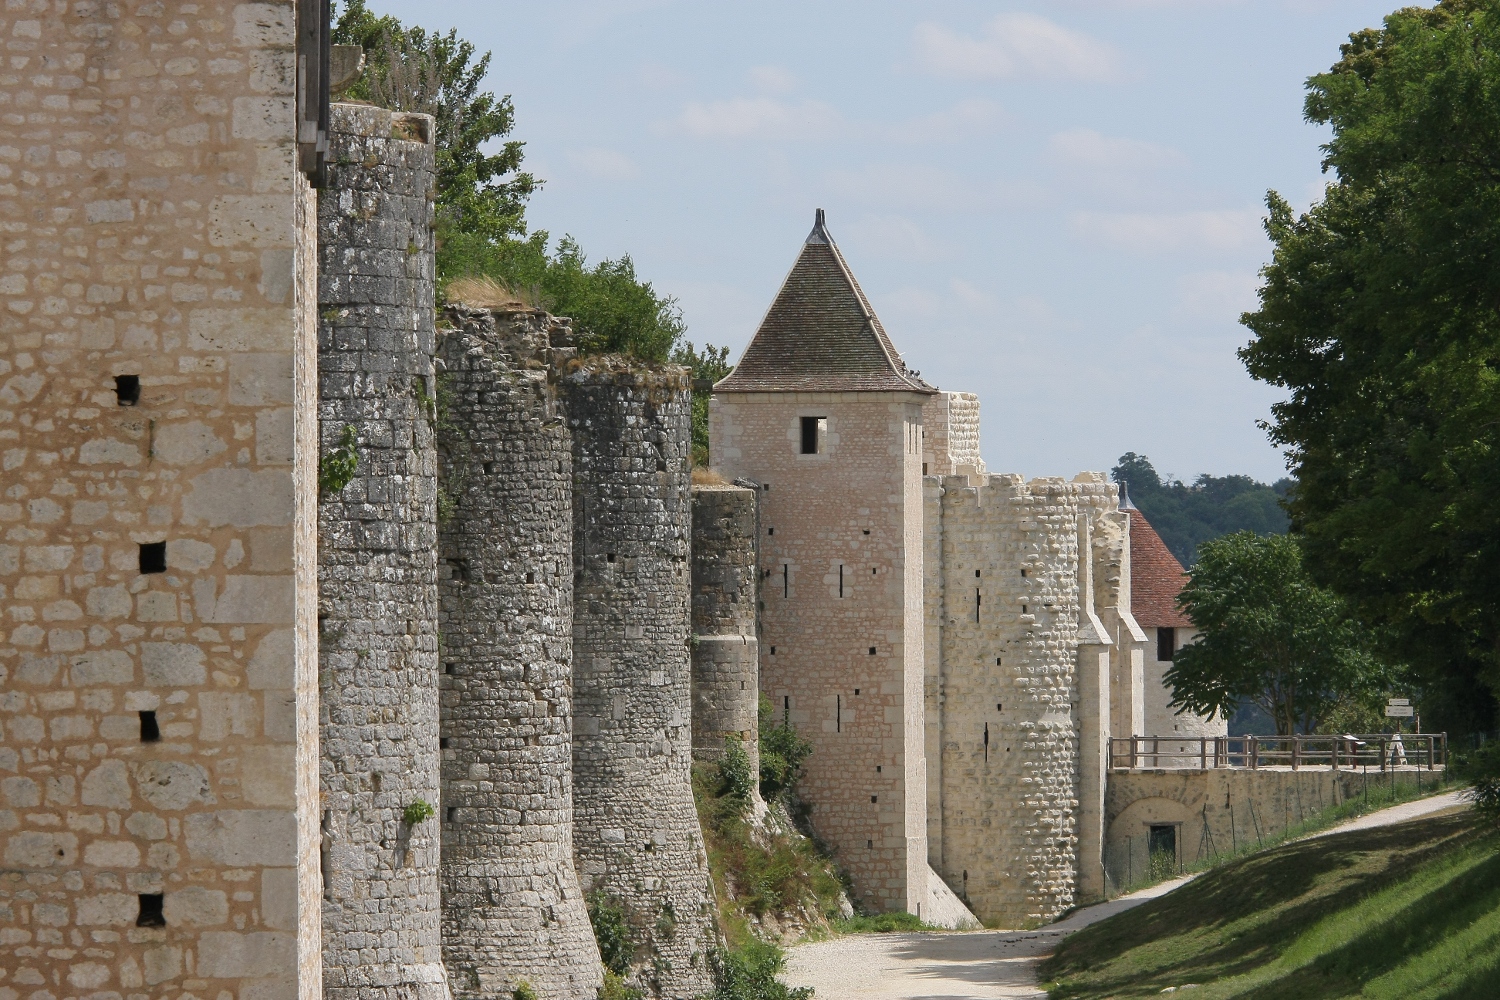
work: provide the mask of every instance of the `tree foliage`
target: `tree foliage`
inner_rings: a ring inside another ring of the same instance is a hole
[[[1240,530],[1249,530],[1258,534],[1285,533],[1288,520],[1281,504],[1293,484],[1287,478],[1269,486],[1244,475],[1217,477],[1200,474],[1191,485],[1160,475],[1146,456],[1130,452],[1122,455],[1110,474],[1114,482],[1127,484],[1130,496],[1171,551],[1186,568],[1194,565],[1200,543]]]
[[[368,68],[346,95],[394,110],[430,114],[435,120],[438,223],[440,240],[463,234],[491,241],[525,233],[524,207],[540,182],[521,169],[524,143],[509,138],[516,121],[511,98],[480,90],[491,63],[490,52],[476,58],[475,45],[459,37],[455,28],[445,35],[418,27],[405,27],[393,16],[378,17],[367,8],[364,0],[347,0],[334,26],[333,41],[363,46]]]
[[[1202,633],[1197,641],[1181,648],[1164,678],[1174,693],[1172,706],[1205,715],[1229,716],[1242,699],[1257,703],[1275,720],[1278,734],[1318,731],[1318,725],[1343,699],[1382,691],[1390,682],[1389,672],[1370,653],[1365,631],[1349,614],[1344,600],[1314,583],[1305,572],[1298,541],[1286,535],[1258,536],[1246,530],[1204,543],[1178,602]]]
[[[1306,118],[1332,128],[1323,166],[1335,176],[1321,200],[1300,216],[1274,191],[1267,199],[1274,257],[1264,270],[1259,309],[1243,317],[1254,338],[1239,354],[1253,376],[1288,390],[1289,398],[1272,408],[1271,439],[1286,449],[1298,483],[1289,508],[1315,576],[1354,601],[1365,621],[1390,625],[1405,654],[1432,684],[1428,718],[1451,730],[1489,729],[1495,723],[1495,693],[1500,686],[1500,473],[1500,1],[1443,0],[1430,9],[1408,7],[1387,16],[1383,27],[1352,34],[1336,65],[1308,82]]]
[[[804,763],[814,750],[812,744],[801,736],[785,717],[777,722],[777,714],[770,700],[763,694],[759,697],[758,714],[758,733],[760,760],[759,785],[762,797],[767,802],[773,802],[788,795],[800,777]]]
[[[512,99],[482,89],[493,58],[451,30],[445,34],[403,24],[393,16],[376,16],[362,0],[346,0],[336,21],[334,41],[364,47],[368,67],[346,96],[396,110],[434,115],[436,156],[437,274],[441,289],[462,276],[491,276],[536,305],[572,318],[584,353],[624,353],[655,364],[675,360],[684,346],[685,323],[676,301],[639,278],[630,255],[590,263],[576,239],[566,235],[553,247],[547,231],[528,232],[524,209],[542,182],[523,169],[524,143],[512,137],[516,119]],[[706,449],[706,402],[701,429]]]

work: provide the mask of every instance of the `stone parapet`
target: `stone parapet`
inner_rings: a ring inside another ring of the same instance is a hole
[[[689,541],[690,386],[684,369],[644,370],[618,359],[595,359],[566,375],[567,409],[573,436],[575,489],[573,501],[575,601],[573,623],[575,706],[574,742],[575,850],[585,889],[619,901],[627,915],[634,949],[632,979],[656,995],[687,1000],[711,989],[707,953],[717,945],[715,902],[690,784],[691,740]]]
[[[443,674],[441,678],[443,948],[456,997],[506,996],[526,980],[544,997],[591,1000],[602,983],[601,964],[574,866],[572,623],[574,610],[572,457],[570,437],[554,383],[560,366],[572,353],[568,323],[531,309],[503,313],[452,307],[440,347],[439,433],[444,493],[439,535]]]
[[[739,737],[752,763],[752,774],[758,773],[759,646],[757,636],[758,561],[757,556],[758,515],[756,490],[735,486],[694,486],[692,492],[692,689],[693,755],[696,760],[717,761],[723,757],[726,737]]]
[[[438,1000],[447,996],[439,935],[438,824],[429,819],[411,823],[407,809],[440,806],[437,739],[438,617],[436,575],[437,461],[430,399],[434,390],[433,145],[411,137],[431,130],[395,129],[391,112],[371,107],[334,105],[331,117],[328,185],[319,198],[319,421],[324,455],[358,459],[353,469],[325,480],[319,507],[319,614],[324,996],[330,1000]]]

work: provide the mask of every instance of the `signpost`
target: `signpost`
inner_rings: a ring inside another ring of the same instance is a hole
[[[1407,718],[1414,718],[1414,732],[1420,733],[1420,717],[1416,712],[1415,707],[1411,705],[1410,700],[1405,698],[1390,698],[1385,709],[1385,717],[1398,719]]]

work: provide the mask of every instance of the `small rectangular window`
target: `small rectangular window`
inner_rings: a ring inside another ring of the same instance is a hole
[[[154,574],[165,573],[167,568],[166,551],[166,542],[144,543],[139,545],[139,573],[144,574]]]
[[[140,395],[140,377],[136,375],[121,375],[115,377],[117,404],[121,406],[134,406],[139,403]]]
[[[801,454],[820,454],[825,452],[827,426],[827,417],[810,416],[801,418]]]
[[[140,727],[140,742],[158,742],[161,737],[156,712],[152,710],[139,711]]]
[[[1165,627],[1167,628],[1158,628],[1158,646],[1157,657],[1158,661],[1171,661],[1175,658],[1176,644],[1175,628]]]
[[[141,927],[165,927],[164,908],[164,894],[138,894],[139,908],[136,926]]]

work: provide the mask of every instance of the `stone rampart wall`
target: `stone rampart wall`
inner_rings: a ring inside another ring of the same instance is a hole
[[[635,979],[657,995],[687,999],[709,990],[708,951],[716,945],[715,904],[691,789],[690,603],[689,384],[682,369],[645,371],[602,359],[565,377],[574,458],[573,557],[575,580],[573,630],[575,705],[574,748],[575,850],[584,887],[623,903],[635,944]]]
[[[315,466],[313,195],[295,165],[292,3],[9,3],[0,12],[5,58],[0,85],[0,479],[0,857],[0,994],[33,996],[224,995],[273,1000],[318,996],[316,829]]]
[[[757,536],[758,530],[757,491],[737,486],[695,486],[692,491],[692,703],[693,755],[697,760],[716,761],[723,757],[726,737],[738,736],[751,760],[753,774],[758,773],[758,662],[757,615],[758,583]]]
[[[438,822],[408,824],[402,813],[418,801],[438,807],[437,462],[430,400],[434,392],[433,146],[404,136],[430,136],[432,119],[363,106],[333,106],[328,181],[319,198],[319,414],[324,455],[353,444],[358,464],[346,485],[329,484],[319,503],[320,681],[324,991],[328,1000],[402,1000],[446,997],[439,935]]]
[[[573,353],[567,324],[535,310],[502,313],[450,308],[442,344],[439,398],[444,507],[441,524],[443,816],[442,828],[443,944],[454,994],[463,997],[507,996],[526,980],[544,997],[590,1000],[602,982],[600,960],[574,866],[572,769],[573,466],[569,435],[555,385],[560,364]]]
[[[929,398],[923,409],[923,449],[924,475],[941,476],[970,474],[981,475],[986,471],[980,448],[980,401],[975,393],[941,392]]]
[[[942,609],[940,692],[942,711],[942,875],[982,920],[1013,926],[1052,919],[1072,904],[1076,886],[1078,773],[1077,660],[1079,609],[1078,519],[1082,484],[1052,478],[1025,482],[1020,476],[950,477],[941,481]]]

